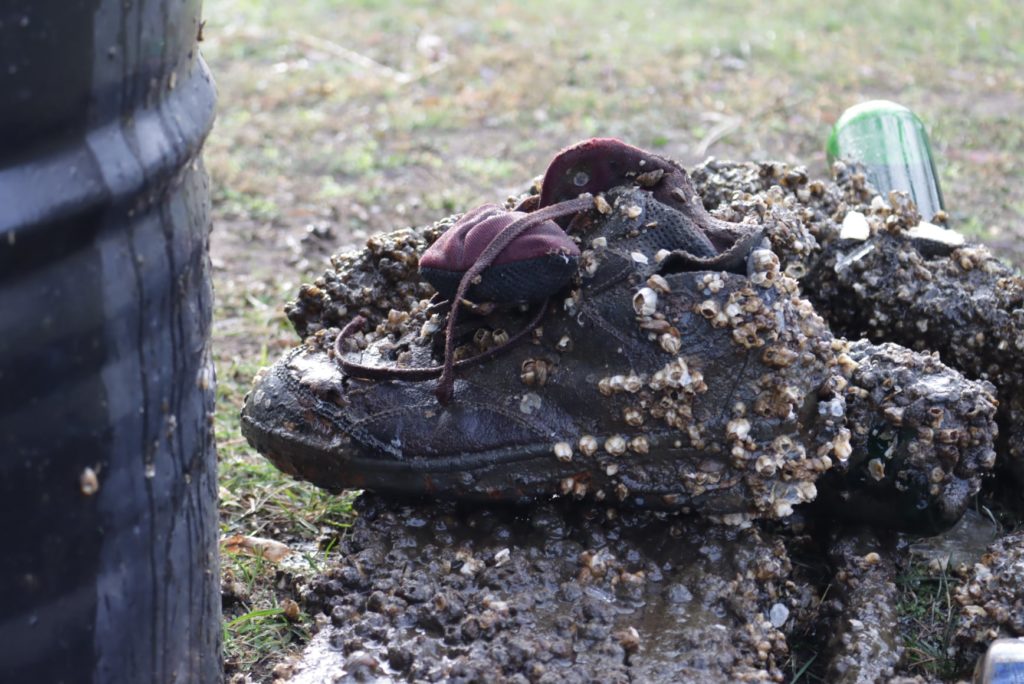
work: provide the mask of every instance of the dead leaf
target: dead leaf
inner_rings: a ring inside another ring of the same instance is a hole
[[[228,553],[245,555],[260,556],[273,562],[278,562],[293,552],[286,544],[274,540],[237,534],[228,537],[222,538],[221,543],[223,550]]]

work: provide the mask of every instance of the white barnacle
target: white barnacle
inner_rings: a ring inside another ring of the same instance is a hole
[[[420,337],[425,338],[432,336],[442,328],[440,317],[438,314],[433,314],[422,326],[420,332]]]
[[[585,250],[581,253],[580,260],[580,266],[581,272],[588,276],[592,276],[596,273],[600,263],[600,261],[593,250]]]
[[[668,332],[660,335],[659,338],[659,344],[663,351],[672,354],[677,354],[681,347],[681,339],[679,335]]]
[[[812,481],[802,480],[796,483],[796,490],[801,501],[807,502],[812,501],[816,498],[817,494],[816,485]]]
[[[605,451],[614,456],[620,456],[626,452],[626,441],[622,435],[613,435],[606,440],[604,445]]]
[[[571,462],[573,455],[572,446],[567,442],[561,441],[553,444],[553,452],[558,460],[562,462]]]
[[[700,315],[708,319],[714,318],[719,312],[719,306],[717,302],[709,299],[701,303],[697,306],[697,310]]]
[[[868,471],[872,478],[877,481],[881,481],[885,476],[885,466],[881,459],[876,458],[870,460],[868,463]]]
[[[635,407],[626,407],[623,411],[623,420],[629,425],[635,427],[641,426],[644,421],[643,413]]]
[[[833,453],[840,462],[844,462],[848,459],[852,452],[852,447],[850,443],[851,437],[850,431],[846,428],[842,428],[838,433],[833,442]]]
[[[646,437],[642,436],[633,437],[629,442],[629,449],[635,453],[640,454],[647,454],[649,451],[649,443]]]
[[[732,439],[742,440],[746,439],[749,434],[751,427],[750,422],[744,418],[737,418],[728,422],[726,429],[726,434],[727,438]]]
[[[765,477],[770,477],[774,475],[776,471],[775,459],[771,456],[765,454],[758,457],[758,458],[755,464],[755,470],[761,475]]]
[[[545,386],[548,375],[548,363],[542,359],[527,359],[522,363],[520,376],[522,383],[528,386]]]
[[[643,287],[633,296],[633,306],[637,315],[646,316],[650,316],[656,312],[658,299],[657,294],[654,290],[649,287]]]
[[[594,455],[598,448],[598,441],[593,435],[584,435],[580,437],[578,446],[580,450],[584,455],[589,457]]]
[[[779,271],[780,263],[778,258],[770,249],[757,249],[752,252],[750,258],[754,271],[767,272]]]
[[[671,292],[671,287],[666,279],[659,274],[653,274],[647,278],[647,285],[658,293],[665,294]]]
[[[664,374],[664,382],[666,386],[673,388],[684,388],[690,386],[692,379],[686,362],[683,358],[679,357],[666,365],[663,370]]]
[[[79,483],[79,487],[82,494],[86,496],[93,496],[99,489],[99,480],[96,472],[92,467],[87,467],[80,473]]]

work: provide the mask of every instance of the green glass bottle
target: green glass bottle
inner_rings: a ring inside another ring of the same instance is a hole
[[[906,190],[915,202],[923,220],[930,222],[938,211],[944,211],[943,199],[932,156],[931,146],[923,123],[912,111],[898,104],[884,100],[873,100],[856,105],[846,110],[833,127],[826,149],[829,165],[840,159],[857,162],[864,166],[868,181],[884,196],[891,190]]]

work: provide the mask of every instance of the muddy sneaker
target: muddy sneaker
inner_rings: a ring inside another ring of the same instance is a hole
[[[377,311],[368,302],[392,292],[367,293],[369,254],[354,259],[334,277],[361,283],[351,308],[361,311],[341,330],[307,324],[308,340],[259,376],[243,410],[243,432],[253,445],[286,472],[329,489],[358,488],[487,500],[519,500],[559,494],[645,506],[691,508],[732,521],[788,515],[793,505],[815,499],[817,477],[829,470],[868,462],[865,442],[900,414],[891,395],[875,394],[851,381],[862,364],[850,354],[870,358],[879,348],[854,349],[833,335],[780,266],[757,227],[715,221],[704,210],[684,171],[672,162],[612,140],[596,140],[565,150],[551,163],[538,196],[519,205],[521,215],[503,216],[496,207],[445,224],[464,252],[422,253],[429,273],[460,305],[423,299],[401,310]],[[942,479],[916,487],[934,452],[902,443],[914,454],[887,470],[888,486],[898,489],[912,472],[911,505],[930,507],[950,489],[976,492],[978,472],[991,450],[991,399],[984,388],[942,368],[943,377],[961,392],[938,398],[946,424],[964,423],[952,448],[944,443]],[[506,285],[489,270],[508,249],[527,274],[548,251],[522,248],[515,240],[540,228],[560,260],[575,261],[575,252],[552,224],[562,223],[578,252],[578,265],[558,292],[528,291],[521,276]],[[476,285],[506,294],[506,303],[464,300]],[[864,407],[856,423],[846,418],[849,392]],[[437,240],[390,237],[397,250]],[[335,307],[318,289],[320,310]],[[497,215],[502,230],[480,226]],[[469,240],[477,230],[490,231],[488,240]],[[911,426],[926,405],[906,413]]]

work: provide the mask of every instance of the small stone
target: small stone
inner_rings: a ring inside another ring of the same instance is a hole
[[[275,680],[287,680],[291,678],[292,672],[292,667],[287,663],[282,662],[275,665],[272,670],[272,675]]]
[[[925,221],[922,221],[910,229],[908,233],[911,238],[922,239],[956,247],[965,245],[965,239],[963,235],[951,229],[941,227]]]
[[[281,603],[282,612],[285,618],[291,622],[294,622],[298,620],[300,616],[300,610],[298,604],[293,600],[289,598],[285,598]]]
[[[842,239],[846,239],[862,241],[867,240],[870,235],[870,226],[866,218],[863,213],[856,211],[849,211],[843,219],[839,237]]]
[[[769,615],[769,620],[773,627],[780,628],[785,624],[788,619],[790,612],[788,608],[783,603],[776,603],[770,608]]]
[[[640,647],[640,637],[636,628],[630,626],[614,634],[615,637],[626,653],[634,653],[638,651]]]

